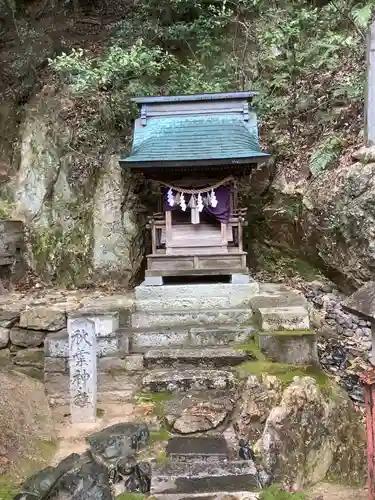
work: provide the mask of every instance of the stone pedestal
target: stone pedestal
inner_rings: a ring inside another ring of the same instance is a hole
[[[90,423],[96,421],[97,401],[97,368],[96,345],[95,322],[90,318],[86,316],[68,318],[69,353],[70,393],[70,398],[71,418],[73,423],[80,422]]]

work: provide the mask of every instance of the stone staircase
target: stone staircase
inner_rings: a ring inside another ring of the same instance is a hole
[[[210,498],[214,494],[214,498],[221,498],[229,494],[234,494],[238,498],[256,499],[262,482],[262,473],[259,473],[253,461],[239,459],[235,449],[231,449],[225,437],[175,437],[170,439],[166,448],[166,461],[153,467],[151,486],[151,495],[161,500],[179,500],[183,498]]]
[[[306,363],[315,356],[315,335],[308,331],[309,323],[306,301],[302,294],[288,289],[282,285],[259,284],[253,282],[246,284],[226,284],[222,283],[154,286],[140,286],[136,288],[133,312],[106,310],[92,312],[97,328],[98,370],[98,402],[130,400],[140,390],[151,392],[176,391],[223,390],[233,388],[237,382],[232,368],[252,358],[250,350],[241,350],[240,346],[247,343],[251,333],[256,329],[260,346],[271,360],[287,363],[294,362]],[[56,402],[67,403],[69,395],[68,356],[68,335],[66,329],[48,336],[45,342],[45,380],[48,394]]]
[[[231,368],[251,359],[251,353],[240,349],[241,344],[246,344],[255,327],[264,338],[259,344],[272,345],[271,332],[273,337],[276,331],[288,332],[293,337],[293,331],[298,331],[298,339],[302,338],[301,331],[309,330],[309,319],[305,298],[299,293],[277,285],[259,285],[255,283],[237,285],[229,284],[166,285],[161,287],[143,286],[137,288],[135,292],[135,311],[132,316],[131,347],[132,352],[142,352],[147,373],[142,379],[142,390],[151,392],[218,389],[222,390],[235,387],[236,379]],[[284,334],[283,341],[288,338]]]

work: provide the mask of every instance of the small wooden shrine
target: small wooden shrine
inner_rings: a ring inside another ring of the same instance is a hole
[[[138,172],[160,184],[160,211],[148,219],[152,237],[152,252],[147,258],[146,284],[162,284],[165,276],[227,275],[232,277],[232,282],[248,282],[248,272],[246,261],[246,254],[243,250],[243,227],[246,217],[246,210],[238,206],[236,179],[248,173],[260,162],[264,161],[269,155],[260,151],[256,115],[250,104],[254,92],[229,93],[133,98],[140,107],[140,116],[135,122],[133,145],[130,155],[120,160],[122,166]]]

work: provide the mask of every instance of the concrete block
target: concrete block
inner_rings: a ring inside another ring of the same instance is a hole
[[[316,336],[314,332],[295,335],[292,333],[279,332],[274,334],[259,334],[259,346],[269,361],[286,364],[307,365],[318,363],[318,358]]]

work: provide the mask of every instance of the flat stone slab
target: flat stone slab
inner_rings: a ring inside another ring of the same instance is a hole
[[[250,298],[249,301],[250,307],[254,310],[261,308],[269,308],[288,307],[292,307],[299,306],[307,308],[307,301],[303,294],[299,292],[295,291],[272,292],[272,290],[268,291]]]
[[[235,387],[237,381],[233,373],[225,370],[207,370],[203,369],[181,370],[154,370],[144,377],[142,381],[143,390],[154,392],[169,392],[194,390],[217,389],[229,389]]]
[[[221,367],[234,366],[240,364],[248,359],[248,353],[228,347],[211,347],[197,348],[193,349],[185,348],[157,349],[149,350],[145,355],[145,366],[149,368],[154,368],[158,367],[167,368],[174,368],[179,366]]]
[[[229,457],[229,451],[227,443],[224,437],[219,437],[215,438],[211,437],[174,437],[167,442],[166,453],[172,459],[188,459],[203,460],[206,458],[212,458],[223,459]]]
[[[132,336],[131,347],[132,352],[145,352],[150,349],[155,348],[177,347],[208,346],[226,346],[232,343],[245,344],[252,331],[251,328],[242,326],[235,324],[230,325],[210,325],[209,327],[187,326],[175,326],[153,328],[153,327],[132,330],[130,329],[122,332]]]
[[[159,500],[228,500],[228,496],[236,498],[236,500],[257,500],[261,494],[247,491],[220,491],[210,492],[186,493],[168,493],[155,495],[153,496]]]
[[[185,494],[207,492],[248,490],[247,491],[257,490],[259,486],[257,471],[252,461],[223,461],[221,460],[217,462],[205,461],[182,462],[177,460],[173,461],[169,460],[168,463],[160,467],[156,466],[153,470],[151,484],[151,494],[166,493],[183,493]]]
[[[308,312],[306,308],[301,306],[292,306],[290,307],[260,308],[255,311],[254,318],[261,330],[265,331],[288,330],[307,330],[310,328],[310,324]]]
[[[205,310],[183,310],[167,311],[137,312],[132,315],[132,325],[134,328],[155,327],[184,325],[197,326],[214,325],[218,324],[222,325],[235,323],[242,324],[248,323],[252,317],[252,311],[243,309],[215,309]]]
[[[375,322],[375,280],[367,283],[350,296],[347,300],[343,302],[342,307],[347,311],[353,314],[361,317],[369,321]]]

